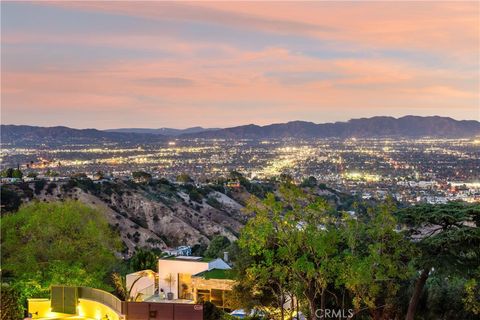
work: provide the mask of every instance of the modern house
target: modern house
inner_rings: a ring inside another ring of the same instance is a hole
[[[192,276],[200,274],[206,271],[210,271],[214,269],[223,270],[229,270],[231,268],[226,262],[219,258],[215,259],[208,259],[200,257],[188,256],[171,256],[173,257],[161,258],[158,262],[158,270],[159,290],[163,289],[164,292],[173,294],[173,299],[179,299],[197,301],[196,290],[192,282]]]
[[[151,270],[137,271],[126,276],[126,286],[130,296],[129,301],[122,301],[108,292],[92,288],[82,287],[52,286],[50,299],[28,299],[28,312],[32,315],[31,319],[77,319],[142,320],[146,319],[171,320],[203,320],[203,302],[209,301],[222,309],[230,309],[226,300],[227,292],[231,290],[234,284],[231,267],[222,259],[208,259],[200,257],[186,256],[171,256],[158,259],[158,273]],[[163,289],[166,294],[171,293],[169,299],[158,293]]]

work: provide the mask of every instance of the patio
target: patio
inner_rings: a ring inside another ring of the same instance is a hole
[[[161,298],[158,294],[155,294],[144,300],[144,302],[166,303],[175,303],[190,304],[194,304],[194,302],[193,300],[185,299],[174,299],[170,300]]]

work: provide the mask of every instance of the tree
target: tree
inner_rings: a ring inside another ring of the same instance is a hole
[[[203,198],[202,195],[195,189],[193,189],[188,193],[189,195],[190,200],[200,203],[201,203]]]
[[[192,255],[195,256],[204,256],[205,250],[206,250],[208,246],[207,245],[203,243],[201,243],[193,245],[192,250]]]
[[[23,174],[21,170],[17,168],[18,169],[13,170],[12,177],[13,178],[21,179],[23,176]]]
[[[60,176],[59,175],[59,173],[53,170],[48,169],[45,174],[45,176],[54,177]]]
[[[399,312],[396,302],[402,283],[410,277],[411,271],[408,264],[410,257],[413,253],[412,245],[408,238],[396,230],[398,220],[394,217],[395,207],[390,199],[389,201],[369,210],[367,215],[356,219],[349,219],[344,231],[347,247],[341,265],[341,282],[352,295],[355,314],[365,307],[373,319],[381,319],[394,318]]]
[[[111,230],[105,217],[99,210],[89,207],[77,201],[66,201],[64,202],[43,203],[37,202],[21,207],[17,213],[5,215],[2,219],[1,229],[2,235],[1,241],[2,273],[7,274],[13,278],[12,285],[20,290],[22,298],[47,296],[50,285],[60,283],[70,285],[90,286],[105,289],[109,289],[104,280],[116,261],[114,253],[120,249],[120,237]]]
[[[2,214],[8,212],[12,212],[17,211],[20,206],[22,202],[21,198],[18,193],[14,190],[9,189],[7,186],[2,186],[0,189],[0,196],[2,207]]]
[[[467,311],[469,311],[475,315],[480,315],[480,284],[479,284],[477,279],[480,279],[480,276],[477,276],[477,278],[473,278],[468,281],[465,285],[466,296],[463,300],[464,303]]]
[[[288,181],[281,185],[275,194],[269,193],[264,200],[252,199],[247,207],[250,212],[254,214],[242,231],[239,241],[240,248],[248,253],[249,257],[235,266],[239,275],[239,283],[234,292],[239,299],[245,299],[246,306],[265,301],[280,311],[279,318],[283,319],[293,314],[293,308],[284,309],[285,302],[295,297],[301,308],[305,307],[310,320],[318,317],[318,310],[352,307],[357,315],[364,309],[368,309],[372,318],[379,319],[397,315],[399,311],[394,299],[399,292],[401,285],[410,275],[408,263],[412,251],[410,242],[406,236],[396,231],[397,222],[393,215],[394,207],[391,201],[369,211],[367,215],[353,217],[346,213],[333,211],[324,199],[308,193]]]
[[[231,243],[229,239],[224,236],[219,235],[214,237],[213,237],[207,249],[204,253],[204,256],[208,258],[214,258],[223,257],[223,254],[227,248],[228,247],[229,247]]]
[[[316,310],[325,306],[325,296],[328,285],[334,282],[335,256],[337,252],[338,233],[335,227],[335,216],[328,213],[329,207],[323,199],[306,194],[300,189],[289,182],[280,186],[277,197],[270,192],[263,201],[253,199],[248,206],[248,210],[255,213],[255,217],[249,220],[241,235],[239,241],[240,247],[248,252],[252,257],[250,265],[245,267],[246,280],[242,285],[248,286],[248,282],[255,283],[252,291],[262,291],[273,294],[276,306],[281,310],[280,318],[285,319],[285,311],[283,307],[286,301],[294,295],[298,298],[306,300],[311,318],[315,317]]]
[[[35,178],[39,175],[38,174],[37,172],[32,172],[34,171],[30,172],[27,174],[28,179],[29,178]]]
[[[13,176],[14,169],[12,168],[8,168],[6,169],[1,172],[1,176],[5,178],[12,178]]]
[[[301,185],[301,187],[308,187],[312,188],[317,186],[317,182],[318,183],[316,178],[312,176],[308,177],[309,178],[304,179]]]
[[[170,297],[172,294],[172,287],[175,285],[176,281],[175,276],[171,273],[169,273],[164,279],[164,280],[168,285],[169,283],[169,292],[167,293],[169,297],[169,300],[171,300]]]
[[[223,312],[212,303],[208,301],[207,300],[204,304],[203,308],[204,320],[219,320],[223,318]]]
[[[135,285],[138,281],[144,277],[152,276],[152,273],[148,271],[142,271],[138,273],[138,277],[133,281],[129,288],[127,286],[125,277],[123,277],[117,272],[112,273],[111,278],[115,288],[115,294],[123,301],[136,301],[140,298],[142,294],[141,292],[137,292],[136,296],[132,296],[132,291]]]
[[[188,174],[184,173],[182,173],[176,177],[177,182],[185,184],[192,183],[193,181],[193,180]]]
[[[413,320],[425,285],[432,272],[443,274],[467,276],[475,274],[480,260],[480,204],[471,205],[460,202],[451,202],[447,204],[436,205],[424,204],[404,209],[399,212],[400,221],[408,227],[407,233],[415,242],[418,252],[413,264],[419,272],[415,281],[414,290],[409,303],[406,319]]]
[[[130,266],[130,267],[133,271],[150,270],[157,270],[158,257],[157,256],[153,251],[147,250],[143,248],[139,248],[136,252],[131,258],[129,262]]]
[[[134,171],[136,172],[132,172],[132,176],[135,181],[138,182],[142,183],[146,183],[151,181],[152,177],[149,173],[141,171]]]
[[[1,320],[15,320],[23,318],[23,308],[18,302],[20,299],[20,292],[15,288],[7,284],[2,283],[1,287],[0,302],[0,308]]]

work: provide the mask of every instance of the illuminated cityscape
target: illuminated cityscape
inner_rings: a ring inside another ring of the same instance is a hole
[[[110,178],[130,179],[133,171],[146,171],[156,178],[166,178],[173,181],[179,174],[187,173],[198,183],[206,183],[220,177],[226,177],[230,171],[238,171],[250,180],[260,182],[286,173],[298,182],[309,176],[315,177],[318,181],[338,190],[366,198],[382,199],[390,193],[400,202],[427,202],[438,203],[459,199],[471,202],[480,200],[480,141],[476,139],[358,139],[278,139],[260,140],[194,139],[174,139],[159,145],[123,146],[119,144],[106,147],[76,145],[72,147],[28,149],[6,147],[2,151],[2,166],[7,167],[19,167],[26,172],[35,172],[42,176],[49,170],[57,173],[61,178],[83,173],[92,176],[98,171]]]

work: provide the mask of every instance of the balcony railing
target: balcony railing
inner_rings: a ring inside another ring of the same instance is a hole
[[[138,290],[133,298],[133,299],[137,299],[134,301],[144,301],[155,294],[155,284],[153,284],[151,285],[146,287],[140,290]]]
[[[124,314],[124,303],[117,297],[105,291],[98,289],[87,287],[56,286],[51,286],[51,291],[52,309],[57,312],[75,313],[75,309],[79,299],[88,299],[100,303],[109,307],[119,314]]]

